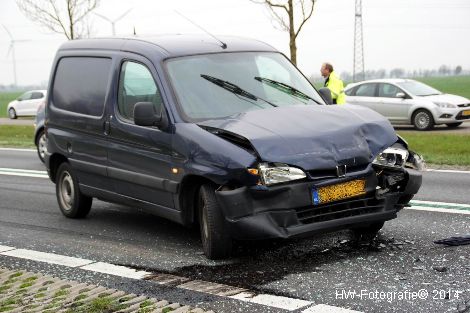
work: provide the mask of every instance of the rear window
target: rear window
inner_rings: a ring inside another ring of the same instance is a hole
[[[52,98],[53,105],[58,108],[69,111],[94,116],[101,116],[103,112],[106,92],[110,76],[111,64],[111,59],[107,58],[83,57],[67,57],[61,59],[57,67],[54,83]]]

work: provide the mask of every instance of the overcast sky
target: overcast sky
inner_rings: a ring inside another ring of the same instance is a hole
[[[372,69],[401,67],[407,69],[432,69],[444,64],[454,67],[460,65],[465,69],[470,69],[470,0],[363,0],[363,16],[365,68]],[[135,27],[138,35],[178,33],[194,34],[202,32],[174,11],[180,12],[214,34],[239,36],[253,38],[267,42],[289,56],[288,34],[280,30],[272,20],[269,12],[265,7],[247,0],[123,0],[119,1],[102,0],[96,12],[113,20],[132,7],[129,14],[116,24],[117,35],[130,35]],[[352,72],[353,60],[354,0],[318,0],[312,19],[307,22],[298,38],[298,66],[306,75],[317,74],[322,62],[330,61],[339,73],[346,71]],[[63,35],[53,34],[27,19],[18,9],[15,0],[0,0],[0,23],[8,27],[15,40],[28,40],[15,43],[18,85],[42,83],[48,80],[51,64],[56,50],[65,39]],[[13,68],[11,54],[7,55],[10,44],[8,34],[0,26],[0,84],[13,84]],[[111,24],[92,13],[91,18],[95,37],[111,36]]]

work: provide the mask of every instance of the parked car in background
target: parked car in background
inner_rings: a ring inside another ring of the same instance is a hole
[[[38,110],[39,105],[44,101],[48,90],[33,90],[24,93],[19,97],[15,100],[9,103],[7,107],[7,112],[10,119],[15,119],[20,116],[35,116]]]
[[[38,155],[41,161],[44,163],[44,157],[45,153],[47,150],[46,142],[46,138],[44,126],[45,116],[45,99],[39,106],[37,110],[37,112],[34,124],[35,128],[34,137],[34,142],[36,146]]]
[[[449,127],[453,128],[461,125],[463,121],[470,119],[470,100],[460,96],[443,93],[423,83],[409,79],[383,79],[379,80],[371,80],[348,85],[345,90],[347,98],[346,102],[350,104],[364,106],[376,111],[386,117],[394,124],[405,124],[412,125],[419,130],[427,130],[432,129],[434,125],[445,124]]]

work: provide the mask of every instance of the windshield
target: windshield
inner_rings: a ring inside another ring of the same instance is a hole
[[[416,96],[424,96],[437,95],[441,94],[441,92],[423,83],[415,81],[404,81],[406,82],[401,82],[397,83],[399,86],[406,90],[410,93]]]
[[[294,105],[310,105],[320,103],[324,103],[316,91],[303,75],[280,53],[262,52],[243,52],[237,53],[210,54],[178,58],[167,61],[167,68],[171,82],[178,98],[179,108],[186,120],[201,120],[222,118],[247,111]]]

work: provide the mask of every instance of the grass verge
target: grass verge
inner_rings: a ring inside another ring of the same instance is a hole
[[[34,132],[34,128],[31,126],[7,125],[0,125],[0,147],[6,147],[29,148],[35,148],[33,140]]]
[[[408,141],[410,149],[422,155],[428,164],[449,165],[470,166],[470,135],[466,134],[438,134],[431,132],[418,132],[399,131],[398,133]]]

